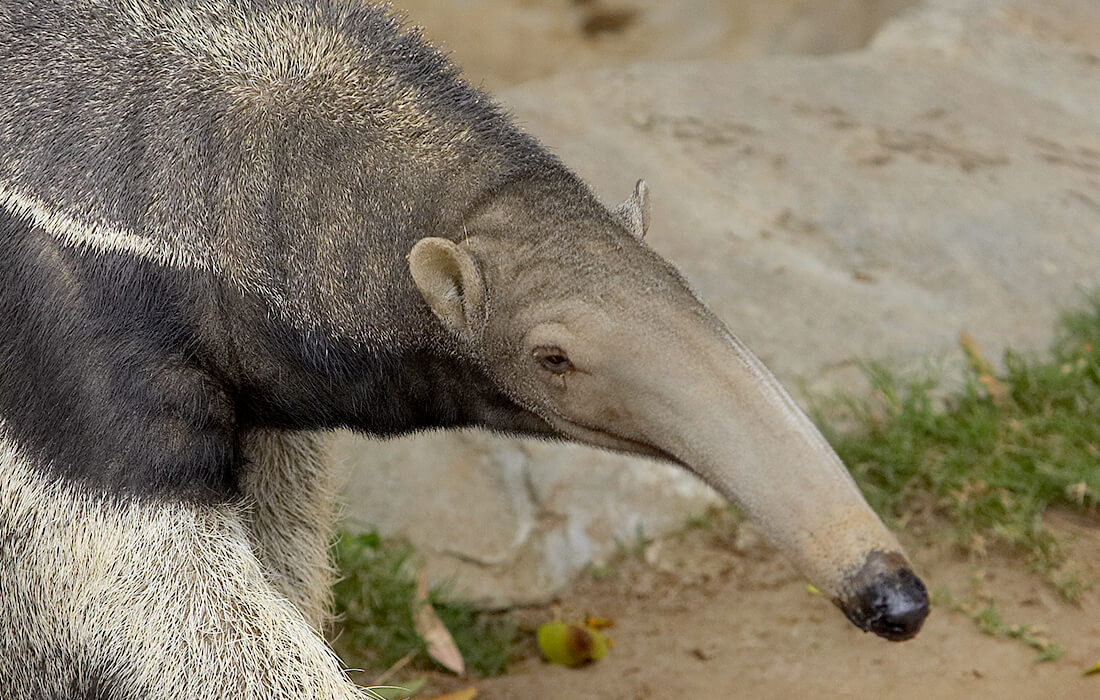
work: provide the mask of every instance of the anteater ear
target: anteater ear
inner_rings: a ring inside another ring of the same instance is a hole
[[[611,212],[622,222],[622,224],[630,231],[640,239],[645,237],[648,229],[650,218],[650,208],[647,183],[643,180],[638,180],[633,195]]]
[[[435,237],[423,238],[415,244],[408,256],[409,268],[415,284],[433,312],[450,330],[461,335],[479,331],[483,327],[486,315],[485,296],[485,284],[476,262],[470,254],[452,241]]]

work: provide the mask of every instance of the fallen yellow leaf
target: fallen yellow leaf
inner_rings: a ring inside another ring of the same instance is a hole
[[[472,687],[425,699],[428,700],[469,700],[475,697],[477,693],[476,688]]]
[[[1100,673],[1100,660],[1097,663],[1085,671],[1083,675],[1090,675]]]

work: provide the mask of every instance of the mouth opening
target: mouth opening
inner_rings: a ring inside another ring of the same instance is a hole
[[[569,419],[551,409],[547,419],[562,436],[569,439],[578,440],[599,447],[625,453],[643,456],[669,462],[687,468],[683,461],[670,453],[648,442],[625,437],[610,431],[593,427]]]

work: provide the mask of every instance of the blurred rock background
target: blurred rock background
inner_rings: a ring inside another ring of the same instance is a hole
[[[1006,343],[1042,350],[1059,309],[1077,302],[1080,291],[1100,285],[1100,4],[1094,0],[723,0],[437,0],[407,0],[394,3],[513,113],[522,125],[554,150],[611,206],[627,196],[638,176],[649,180],[654,204],[648,243],[678,266],[715,311],[790,386],[859,388],[855,362],[868,357],[902,362],[949,353],[964,330],[993,358]],[[463,433],[423,435],[384,443],[341,434],[334,450],[346,473],[346,526],[409,539],[426,556],[433,577],[454,577],[459,593],[493,606],[546,599],[583,569],[637,540],[674,529],[718,499],[707,487],[672,467],[583,448]]]

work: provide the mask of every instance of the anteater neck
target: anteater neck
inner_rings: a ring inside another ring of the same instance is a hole
[[[0,210],[0,346],[0,421],[9,436],[54,478],[79,481],[106,493],[221,501],[234,497],[242,466],[237,448],[240,432],[252,428],[321,430],[345,427],[382,437],[431,428],[473,426],[540,434],[548,429],[496,390],[471,361],[459,359],[430,327],[417,338],[380,346],[340,341],[328,334],[299,329],[257,301],[201,272],[168,268],[114,253],[94,254],[65,245],[21,218]]]

